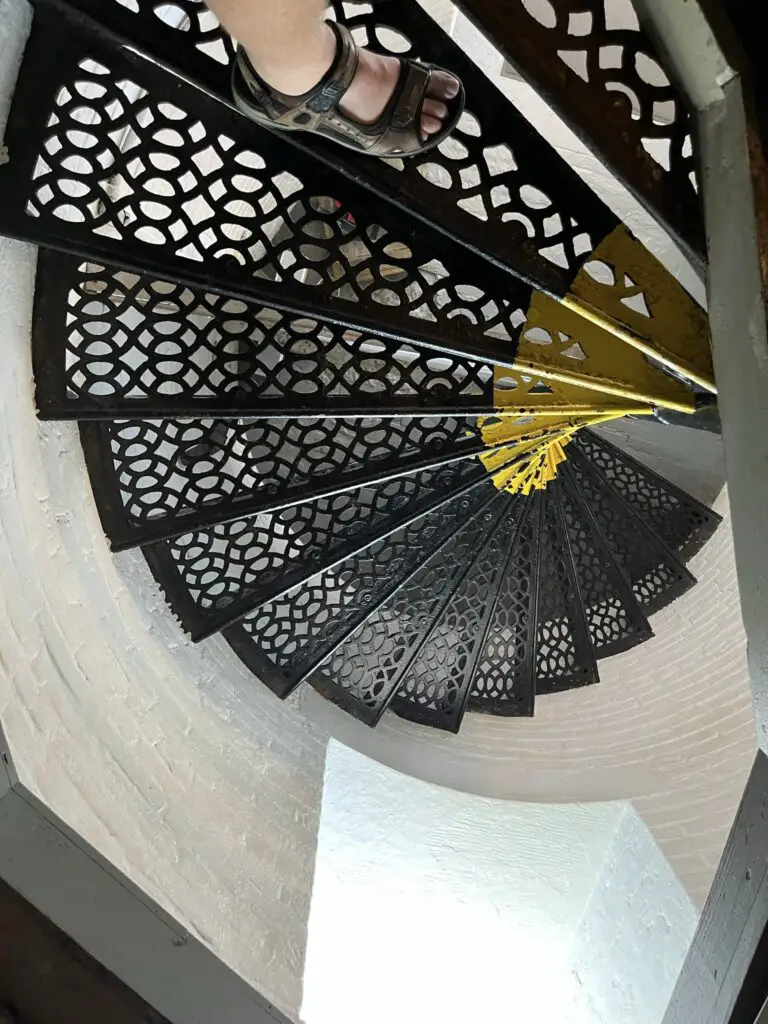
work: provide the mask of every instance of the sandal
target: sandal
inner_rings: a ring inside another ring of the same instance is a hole
[[[338,105],[354,78],[358,65],[358,48],[350,32],[344,25],[331,21],[331,25],[337,37],[337,56],[329,71],[315,87],[301,96],[288,96],[270,87],[256,72],[244,50],[238,47],[232,75],[232,91],[238,109],[255,122],[280,131],[306,131],[322,136],[348,148],[374,156],[402,158],[425,153],[443,142],[455,128],[464,110],[465,94],[462,84],[456,97],[444,100],[450,111],[442,129],[424,139],[421,130],[422,110],[432,73],[443,69],[412,59],[400,58],[401,70],[394,92],[378,120],[370,125],[355,121],[341,112]]]

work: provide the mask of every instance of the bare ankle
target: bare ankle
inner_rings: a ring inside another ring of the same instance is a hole
[[[306,40],[301,42],[291,54],[281,54],[279,60],[263,55],[255,56],[249,52],[249,57],[256,71],[272,88],[289,96],[299,96],[311,90],[323,78],[334,63],[337,47],[335,34],[328,23],[323,23],[321,29]]]

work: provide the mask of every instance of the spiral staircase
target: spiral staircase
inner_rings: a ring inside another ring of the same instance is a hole
[[[466,712],[531,717],[536,697],[599,682],[598,662],[651,638],[650,616],[696,584],[686,564],[718,528],[718,515],[610,443],[598,428],[622,417],[697,418],[716,401],[706,313],[415,0],[331,6],[367,46],[433,59],[462,75],[469,109],[441,149],[409,162],[370,160],[305,137],[273,134],[242,118],[228,99],[232,44],[198,0],[39,0],[6,134],[8,160],[0,169],[0,231],[40,245],[32,344],[39,414],[46,419],[77,420],[97,506],[113,550],[141,547],[174,615],[196,641],[220,633],[259,680],[282,699],[305,683],[372,727],[387,710],[425,726],[457,732]],[[614,27],[601,0],[464,0],[461,7],[522,75],[546,97],[702,270],[704,248],[690,116],[641,27]]]

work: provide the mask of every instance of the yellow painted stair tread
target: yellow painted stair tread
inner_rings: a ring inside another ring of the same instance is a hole
[[[692,413],[695,409],[695,397],[689,388],[660,369],[651,365],[642,353],[591,322],[562,303],[540,292],[533,294],[526,327],[521,334],[515,361],[516,368],[546,377],[551,377],[585,388],[619,396],[624,399]]]
[[[571,288],[571,296],[630,329],[632,333],[648,343],[648,350],[663,363],[711,391],[716,391],[712,361],[708,316],[669,271],[622,225],[605,238],[579,273]]]
[[[494,408],[500,412],[528,413],[556,417],[573,414],[599,414],[607,412],[620,411],[625,415],[635,415],[652,414],[652,406],[647,402],[602,392],[576,384],[550,378],[545,378],[497,366],[494,370]]]

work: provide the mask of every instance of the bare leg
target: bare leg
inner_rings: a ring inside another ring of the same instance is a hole
[[[336,38],[326,22],[324,0],[207,0],[208,5],[226,29],[246,50],[254,66],[265,81],[286,95],[297,96],[309,91],[331,67],[336,53]],[[400,71],[397,58],[379,56],[361,49],[359,70],[340,106],[346,115],[363,123],[371,123],[379,117],[393,92]],[[439,131],[448,113],[444,100],[453,98],[458,93],[458,83],[451,75],[435,75],[431,94],[425,102],[422,129],[424,136]]]

